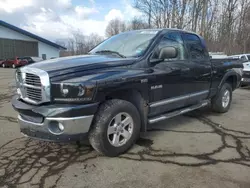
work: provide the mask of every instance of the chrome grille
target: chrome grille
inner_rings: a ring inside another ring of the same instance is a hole
[[[24,73],[25,75],[25,79],[24,83],[25,83],[24,87],[26,88],[26,97],[34,101],[39,102],[42,100],[41,82],[40,77],[36,75],[28,73]]]
[[[36,68],[32,68],[24,67],[22,68],[16,72],[16,76],[18,91],[20,98],[29,103],[36,104],[40,104],[46,102],[50,102],[50,84],[49,77],[48,73],[42,70]]]
[[[41,82],[40,77],[33,74],[27,73],[26,74],[25,79],[25,83],[29,85],[37,86],[41,86]]]
[[[26,95],[28,98],[38,102],[42,100],[42,98],[41,89],[32,88],[26,87]]]

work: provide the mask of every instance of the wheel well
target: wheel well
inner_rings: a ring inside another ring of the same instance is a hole
[[[105,100],[118,99],[125,100],[131,102],[137,109],[140,115],[141,121],[141,131],[144,132],[147,130],[147,124],[148,118],[147,120],[148,111],[148,107],[147,103],[144,99],[139,91],[135,90],[122,90],[117,92],[117,91],[110,93],[107,96],[106,94]]]
[[[233,75],[231,76],[229,76],[226,80],[225,82],[229,83],[232,87],[232,90],[235,90],[237,86],[237,76]]]

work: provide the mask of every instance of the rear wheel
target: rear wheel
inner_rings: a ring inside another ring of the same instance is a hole
[[[222,87],[218,94],[217,95],[213,100],[212,98],[212,107],[213,111],[220,113],[224,113],[228,111],[231,105],[232,99],[232,88],[231,84],[227,83],[225,83]]]
[[[128,101],[120,100],[114,99],[116,100],[111,100],[106,102],[101,106],[99,111],[96,115],[93,124],[89,133],[89,139],[90,143],[95,150],[105,155],[112,157],[117,156],[123,153],[129,149],[135,142],[138,138],[140,133],[140,118],[139,113],[135,106]]]
[[[7,66],[3,63],[2,66],[4,68]]]
[[[16,65],[14,64],[12,64],[12,68],[15,69],[16,67]]]

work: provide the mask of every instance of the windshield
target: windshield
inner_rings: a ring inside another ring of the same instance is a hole
[[[159,32],[156,30],[151,30],[147,31],[146,30],[142,31],[138,31],[128,32],[116,35],[110,38],[103,42],[92,50],[91,49],[90,54],[93,54],[97,52],[108,51],[110,51],[117,52],[123,56],[128,57],[137,57],[143,55],[143,54],[149,45],[151,41],[156,35]]]
[[[250,55],[247,55],[248,61],[250,61]]]

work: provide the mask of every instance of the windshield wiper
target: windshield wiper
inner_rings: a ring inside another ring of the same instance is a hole
[[[108,50],[101,50],[99,51],[94,52],[97,53],[112,53],[117,55],[123,58],[125,58],[127,57],[123,55],[116,51]]]

